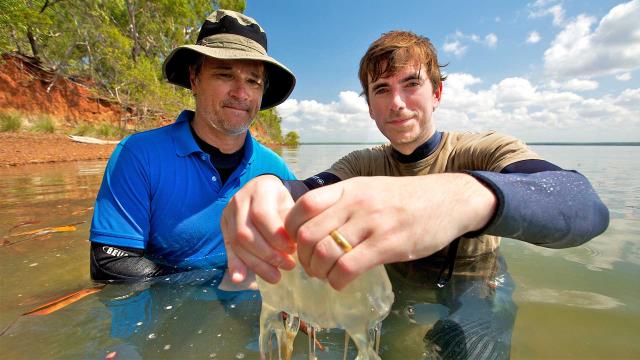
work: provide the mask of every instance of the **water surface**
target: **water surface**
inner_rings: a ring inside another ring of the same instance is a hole
[[[48,315],[19,317],[23,313],[56,298],[93,285],[88,276],[88,233],[93,203],[106,162],[81,162],[49,165],[35,165],[0,169],[0,325],[8,330],[0,339],[0,350],[4,358],[77,358],[102,359],[114,350],[121,359],[149,358],[257,359],[257,324],[260,306],[259,297],[253,292],[228,293],[217,290],[222,270],[218,269],[182,277],[160,279],[155,283],[132,286],[108,285],[104,290]],[[569,359],[640,358],[640,281],[640,171],[637,166],[640,147],[574,146],[533,146],[540,155],[564,168],[578,170],[589,178],[610,210],[611,222],[606,233],[582,246],[573,249],[551,250],[508,239],[502,240],[501,253],[507,272],[496,277],[497,297],[490,304],[488,321],[497,314],[514,314],[510,350],[512,359],[562,358]],[[423,340],[436,321],[447,317],[453,302],[471,302],[483,296],[472,280],[457,279],[447,299],[429,288],[395,275],[396,305],[383,326],[381,354],[384,359],[422,358],[430,353]],[[303,145],[297,148],[282,148],[281,153],[299,177],[306,177],[326,169],[334,160],[365,145]],[[342,333],[334,331],[320,335],[328,350],[318,354],[320,359],[342,359]],[[76,231],[25,235],[20,233],[75,223]],[[296,358],[306,358],[306,338],[298,336]]]

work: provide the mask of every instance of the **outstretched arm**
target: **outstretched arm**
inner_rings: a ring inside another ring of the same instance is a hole
[[[563,170],[552,164],[541,160],[526,160],[509,167],[502,173],[475,171],[464,174],[443,174],[397,178],[383,177],[353,178],[337,184],[312,191],[301,197],[287,217],[286,226],[288,233],[295,237],[298,243],[298,253],[301,264],[310,275],[328,279],[334,288],[340,289],[366,270],[378,264],[412,260],[433,254],[461,235],[470,236],[486,233],[510,237],[549,247],[565,247],[579,245],[603,232],[608,225],[608,211],[586,179],[578,173]],[[354,250],[345,254],[328,234],[337,229],[350,243]]]
[[[500,173],[481,171],[470,171],[471,175],[491,188],[498,200],[498,205],[492,219],[484,228],[469,236],[478,235],[483,233],[523,240],[530,243],[551,248],[564,248],[580,245],[605,231],[609,222],[609,213],[606,205],[602,202],[586,177],[576,172],[563,170],[551,163],[540,160],[526,160],[509,165]]]

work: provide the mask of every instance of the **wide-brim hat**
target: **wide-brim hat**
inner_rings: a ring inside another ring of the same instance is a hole
[[[292,72],[282,64],[267,54],[267,40],[266,33],[254,19],[239,13],[228,10],[213,11],[205,21],[201,28],[195,45],[183,45],[173,50],[165,60],[163,66],[163,74],[170,83],[190,89],[189,66],[194,64],[198,54],[222,60],[257,60],[264,62],[267,79],[260,109],[264,110],[275,106],[285,101],[293,90],[296,80]]]

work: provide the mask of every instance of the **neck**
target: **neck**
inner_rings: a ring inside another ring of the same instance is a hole
[[[427,158],[436,151],[441,141],[443,133],[436,131],[431,137],[409,154],[403,154],[398,151],[394,148],[392,150],[392,155],[398,162],[406,164],[415,163]]]
[[[199,138],[208,144],[218,149],[223,153],[227,154],[234,153],[243,147],[246,136],[246,131],[243,132],[237,135],[232,135],[226,134],[211,125],[198,116],[197,111],[192,123],[193,130],[194,130]]]
[[[417,148],[423,144],[434,135],[435,131],[435,127],[431,127],[431,128],[424,132],[420,137],[409,143],[397,144],[391,144],[393,148],[398,152],[404,155],[409,155],[413,153]]]

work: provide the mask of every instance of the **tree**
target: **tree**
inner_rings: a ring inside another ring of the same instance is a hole
[[[298,146],[299,144],[299,137],[298,133],[294,131],[289,131],[285,136],[284,140],[284,144],[290,146]]]
[[[246,7],[246,0],[11,0],[0,0],[0,52],[15,52],[36,57],[60,76],[88,79],[98,85],[100,95],[115,99],[126,106],[137,109],[137,123],[143,123],[150,112],[174,113],[185,107],[194,107],[193,99],[189,91],[167,83],[162,77],[162,63],[172,50],[181,45],[195,43],[202,21],[215,7],[243,12]],[[266,141],[282,143],[283,139],[280,126],[281,120],[274,108],[258,113],[255,123],[270,138]],[[296,133],[290,133],[288,143],[297,143],[298,137]]]

